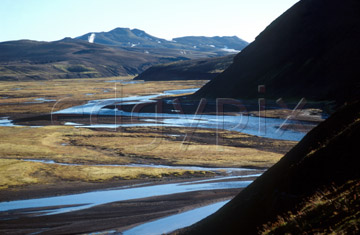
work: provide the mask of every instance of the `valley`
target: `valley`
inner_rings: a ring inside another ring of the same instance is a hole
[[[151,186],[192,182],[196,188],[190,192],[169,193],[160,197],[161,201],[174,201],[163,209],[158,208],[156,201],[146,204],[146,215],[137,211],[137,204],[143,205],[142,199],[132,202],[132,209],[124,214],[124,205],[116,206],[117,200],[74,212],[68,212],[68,226],[64,227],[59,226],[65,222],[56,215],[38,214],[38,211],[53,211],[55,207],[64,210],[73,206],[51,204],[34,209],[30,212],[25,208],[0,212],[2,218],[14,217],[0,226],[1,231],[8,232],[17,224],[29,228],[23,231],[46,231],[53,233],[69,231],[75,229],[85,232],[78,223],[93,224],[101,208],[110,206],[114,213],[107,215],[115,218],[112,223],[96,221],[96,226],[91,226],[92,232],[116,228],[121,231],[132,223],[137,223],[177,213],[185,209],[179,200],[183,200],[182,194],[188,198],[187,210],[233,197],[244,187],[242,182],[252,180],[278,161],[285,153],[295,145],[296,141],[270,139],[232,131],[209,128],[202,128],[196,125],[185,126],[149,125],[145,119],[154,119],[146,116],[137,120],[120,113],[103,114],[97,112],[97,119],[91,119],[91,115],[68,115],[65,110],[70,110],[91,104],[95,98],[94,105],[107,106],[102,100],[119,101],[124,103],[138,99],[143,102],[149,101],[141,97],[157,98],[164,91],[175,91],[166,93],[165,97],[172,99],[195,90],[205,82],[201,80],[161,82],[146,82],[135,80],[131,77],[112,77],[114,78],[52,80],[44,81],[2,82],[1,101],[2,119],[0,153],[1,182],[0,201],[0,209],[9,201],[24,200],[114,189],[118,187],[132,188],[136,189],[140,185]],[[214,191],[204,191],[199,183],[207,180]],[[53,223],[45,226],[40,222],[45,218]],[[133,220],[123,220],[129,213],[133,213]],[[83,218],[71,223],[74,214]],[[52,113],[59,113],[57,119],[50,119]],[[190,123],[197,119],[186,117]],[[152,197],[146,193],[139,197]],[[215,186],[223,181],[225,186]],[[168,118],[176,120],[176,114]],[[209,114],[203,117],[217,117]],[[83,114],[86,110],[78,108]],[[112,110],[99,108],[107,112]],[[114,128],[114,124],[120,125]]]
[[[109,5],[98,2],[77,5],[80,1],[64,4],[67,0],[38,5],[19,0],[8,2],[9,12],[1,10],[4,16],[5,34],[0,37],[14,39],[0,43],[0,234],[119,234],[130,235],[171,234],[181,235],[206,234],[360,234],[360,176],[358,150],[360,135],[360,32],[360,2],[356,0],[299,0],[286,11],[282,2],[254,1],[246,4],[239,2],[215,4],[183,1],[169,4],[166,0],[160,6],[148,1],[114,1]],[[237,36],[213,36],[229,31],[240,36],[238,29],[246,35],[263,30],[250,44]],[[143,30],[117,27],[127,21],[132,25],[142,27],[165,37],[153,36]],[[52,41],[42,41],[66,29],[73,29],[64,39]],[[40,23],[17,13],[21,2],[21,10],[44,21]],[[50,31],[42,35],[33,32],[40,24]],[[32,34],[25,29],[12,36],[21,25],[27,25]],[[284,12],[278,18],[268,17],[280,9]],[[22,23],[13,28],[14,17]],[[38,40],[28,40],[26,35],[32,35]],[[52,25],[46,28],[45,21]]]

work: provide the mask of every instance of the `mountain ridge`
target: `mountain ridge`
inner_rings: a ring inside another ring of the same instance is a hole
[[[139,29],[117,28],[111,31],[97,34],[89,33],[77,38],[71,38],[67,37],[61,40],[49,42],[41,41],[25,40],[9,41],[0,43],[0,80],[8,80],[72,78],[87,78],[117,76],[138,75],[153,65],[186,60],[205,58],[209,58],[233,54],[233,52],[225,48],[214,48],[210,45],[199,48],[189,45],[172,42],[152,36]],[[247,45],[247,43],[239,39],[232,37],[232,41],[237,40],[240,48]],[[218,37],[210,40],[222,40],[224,37]]]
[[[154,64],[165,63],[180,60],[189,59],[185,57],[150,55],[132,51],[128,51],[96,44],[86,42],[78,39],[65,38],[61,40],[52,42],[43,42],[27,40],[12,41],[0,43],[0,80],[48,79],[63,78],[83,78],[104,77],[133,75],[138,74]]]
[[[151,35],[142,30],[137,29],[123,28],[118,27],[107,32],[91,32],[75,38],[81,40],[88,41],[90,36],[94,35],[94,43],[97,43],[105,45],[120,47],[136,48],[146,48],[173,49],[182,50],[197,51],[213,53],[218,56],[226,55],[227,54],[237,52],[245,48],[249,44],[236,36],[217,36],[213,37],[199,36],[188,36],[175,38],[170,41],[157,37]]]

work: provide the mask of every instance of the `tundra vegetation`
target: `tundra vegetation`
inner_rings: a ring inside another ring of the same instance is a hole
[[[214,172],[159,168],[131,167],[125,166],[129,164],[155,164],[179,166],[242,167],[266,168],[277,162],[287,150],[297,143],[289,141],[268,140],[245,134],[235,132],[204,129],[195,129],[172,127],[130,127],[115,129],[91,129],[60,125],[47,125],[38,127],[20,126],[0,127],[0,169],[0,189],[6,189],[35,184],[54,184],[58,182],[99,182],[135,179],[175,177],[213,176]],[[187,89],[201,86],[205,81],[185,81],[130,83],[133,77],[113,77],[115,78],[47,80],[41,81],[1,82],[0,105],[2,116],[10,116],[11,119],[45,114],[65,108],[86,103],[90,100],[139,95],[157,94],[166,90]],[[59,164],[53,164],[29,161],[34,160],[51,160]],[[36,102],[37,97],[49,100],[48,102]]]

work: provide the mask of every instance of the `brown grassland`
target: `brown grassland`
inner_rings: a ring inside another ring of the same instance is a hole
[[[119,82],[112,82],[118,80],[131,81],[134,77],[120,77],[88,79],[62,79],[52,80],[30,81],[17,81],[13,82],[5,81],[0,82],[0,114],[6,115],[17,114],[41,114],[48,113],[77,105],[83,104],[91,100],[140,95],[157,94],[167,90],[184,89],[198,87],[204,84],[204,81],[175,81],[153,82],[130,84],[123,85]],[[59,103],[53,102],[35,103],[37,98],[44,98],[57,101]]]
[[[1,169],[0,174],[1,181],[0,188],[6,188],[12,186],[39,183],[50,183],[56,180],[94,182],[114,179],[133,179],[151,177],[194,175],[212,175],[208,172],[188,171],[184,170],[144,168],[140,167],[97,166],[107,164],[119,164],[124,165],[133,163],[148,164],[188,165],[219,167],[268,167],[275,163],[282,157],[282,153],[273,151],[282,148],[289,148],[295,143],[283,141],[275,141],[265,144],[267,148],[273,147],[272,151],[260,150],[254,147],[259,141],[249,135],[221,132],[222,141],[236,145],[241,144],[247,147],[238,147],[212,144],[216,137],[212,136],[212,141],[206,140],[201,141],[200,136],[211,136],[213,131],[205,130],[196,130],[194,134],[194,140],[183,141],[182,135],[186,135],[185,130],[178,128],[170,128],[162,134],[148,128],[129,128],[117,131],[94,130],[64,126],[47,126],[38,128],[24,127],[1,127],[0,162]],[[51,160],[59,163],[80,164],[80,165],[68,165],[48,164],[36,162],[24,162],[28,159]],[[171,135],[167,133],[178,133]]]
[[[134,164],[190,165],[216,167],[247,167],[266,168],[277,162],[295,143],[289,141],[267,140],[249,135],[221,130],[217,135],[215,130],[177,128],[133,127],[122,128],[116,130],[79,128],[68,126],[49,126],[37,127],[15,126],[13,127],[0,127],[0,189],[12,188],[26,185],[39,184],[53,184],[57,182],[99,182],[119,180],[187,176],[211,176],[214,172],[195,171],[175,169],[116,166],[99,166],[113,164],[121,165]],[[182,89],[198,87],[205,81],[187,81],[153,82],[120,85],[120,83],[106,82],[113,80],[131,80],[131,77],[88,79],[74,79],[43,81],[11,82],[0,82],[0,116],[20,117],[50,113],[57,102],[33,103],[27,103],[39,98],[62,100],[61,105],[55,106],[55,110],[85,103],[90,100],[97,99],[113,98],[117,89],[116,97],[137,95],[156,94],[166,90]],[[23,159],[53,160],[58,163],[77,164],[73,165],[47,164],[40,162],[30,162]]]

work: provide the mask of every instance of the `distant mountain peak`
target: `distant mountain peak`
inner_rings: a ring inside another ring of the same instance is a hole
[[[174,38],[173,40],[169,41],[165,39],[156,37],[149,34],[142,30],[135,28],[133,29],[119,27],[107,32],[89,33],[76,38],[87,41],[88,42],[90,35],[95,34],[93,42],[99,44],[127,48],[127,50],[140,50],[137,48],[144,48],[144,52],[149,48],[160,49],[183,50],[182,54],[187,53],[185,50],[201,52],[209,52],[214,53],[214,56],[220,56],[239,51],[246,47],[249,44],[236,36],[217,36],[213,37],[199,36],[193,36]]]
[[[147,33],[145,31],[135,28],[131,30],[133,33],[139,36],[147,35]]]

